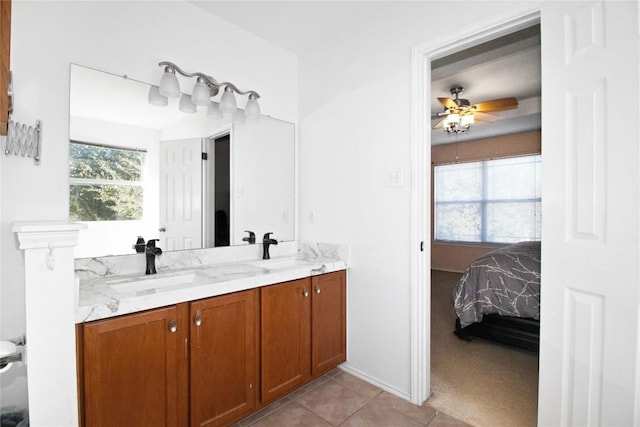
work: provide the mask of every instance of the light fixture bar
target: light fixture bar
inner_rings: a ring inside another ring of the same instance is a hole
[[[166,97],[180,97],[179,85],[175,75],[177,73],[188,78],[197,78],[188,103],[187,100],[181,99],[181,110],[190,113],[195,106],[208,106],[209,117],[217,118],[220,110],[224,113],[236,114],[237,108],[234,92],[239,95],[248,95],[247,105],[245,112],[239,111],[249,119],[256,119],[260,117],[260,108],[257,102],[260,96],[255,90],[242,91],[234,84],[230,82],[218,82],[215,78],[200,72],[189,72],[185,71],[175,64],[168,61],[158,62],[159,67],[164,67],[164,73],[159,86],[159,95]],[[212,99],[222,90],[223,94],[218,105],[211,107]],[[153,105],[161,105],[155,96]],[[150,93],[150,104],[152,98]]]
[[[160,66],[168,67],[173,70],[186,77],[197,77],[201,79],[203,83],[207,84],[211,88],[217,89],[213,97],[217,94],[220,88],[225,87],[229,87],[235,92],[240,95],[244,95],[248,94],[253,95],[255,99],[259,99],[260,95],[256,91],[252,90],[245,91],[241,91],[237,86],[230,82],[223,82],[219,83],[216,79],[203,73],[199,72],[190,73],[183,70],[175,64],[171,62],[167,61],[163,61],[158,64]]]

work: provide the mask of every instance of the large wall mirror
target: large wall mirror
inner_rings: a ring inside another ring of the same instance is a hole
[[[295,240],[295,187],[294,124],[269,117],[235,123],[228,117],[209,119],[203,106],[191,114],[178,111],[178,99],[169,99],[168,106],[160,107],[148,104],[149,84],[94,69],[72,64],[70,68],[70,204],[70,220],[88,224],[88,229],[81,232],[75,256],[79,258],[112,255],[135,254],[134,244],[140,235],[145,239],[160,239],[158,245],[164,250],[197,249],[249,244],[246,230],[254,232],[259,244],[264,233],[273,232],[273,237],[281,241]]]

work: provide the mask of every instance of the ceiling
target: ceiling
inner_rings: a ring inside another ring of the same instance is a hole
[[[476,124],[465,134],[449,135],[441,128],[432,130],[432,144],[434,145],[522,132],[540,128],[540,80],[540,41],[539,24],[511,34],[450,55],[432,63],[432,113],[442,112],[445,108],[438,102],[437,97],[451,97],[450,87],[461,86],[465,89],[461,97],[468,99],[472,104],[505,97],[517,97],[519,108],[496,114],[500,118],[493,123]],[[357,22],[363,23],[384,16],[384,8],[397,7],[398,2],[384,1],[203,1],[190,0],[191,3],[291,52],[300,55],[329,38],[346,31]],[[433,119],[432,126],[439,121]]]
[[[390,7],[396,7],[402,2],[392,1],[342,1],[322,0],[248,1],[188,0],[188,2],[235,25],[295,54],[300,55],[332,36],[342,33],[352,28],[355,22],[383,17],[385,13],[378,13]]]
[[[432,62],[432,92],[431,113],[441,113],[445,108],[438,102],[437,97],[451,97],[450,88],[456,86],[465,87],[461,98],[467,98],[472,104],[499,98],[516,97],[519,103],[518,109],[498,113],[499,119],[493,123],[476,124],[465,134],[449,135],[441,128],[432,130],[432,145],[436,145],[540,129],[540,40],[539,25],[451,54]],[[262,38],[296,54],[300,55],[326,40],[352,28],[354,22],[370,19],[370,24],[384,14],[384,8],[393,7],[395,2],[385,1],[193,1],[191,3]],[[166,116],[162,121],[165,125],[170,121]],[[436,118],[431,125],[438,123]],[[157,114],[157,107],[152,107]]]

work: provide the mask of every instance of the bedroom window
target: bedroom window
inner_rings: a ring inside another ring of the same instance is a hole
[[[143,169],[146,153],[140,150],[101,146],[77,142],[70,142],[69,168],[70,186],[70,219],[77,221],[96,221],[141,220],[143,211]]]
[[[435,239],[440,241],[510,243],[527,240],[539,240],[541,235],[541,155],[434,166],[434,207]]]

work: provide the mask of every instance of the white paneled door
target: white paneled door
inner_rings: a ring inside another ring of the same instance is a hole
[[[538,424],[542,426],[638,426],[638,393],[639,249],[638,167],[639,157],[638,18],[637,1],[569,2],[543,2],[541,18],[542,49],[543,213],[540,373]]]
[[[159,185],[160,199],[160,247],[164,250],[171,250],[194,249],[202,247],[202,205],[201,201],[202,183],[202,142],[200,138],[179,140],[160,141],[160,181]]]

